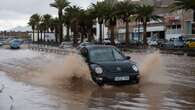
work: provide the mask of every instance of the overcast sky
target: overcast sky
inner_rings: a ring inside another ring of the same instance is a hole
[[[56,9],[49,6],[49,4],[53,2],[55,0],[0,0],[0,30],[5,30],[13,28],[17,26],[26,26],[30,16],[34,13],[44,14],[48,13],[54,15],[54,16],[57,15],[57,11]],[[89,6],[89,4],[96,1],[97,0],[68,0],[73,4],[77,4],[77,5],[85,8]]]

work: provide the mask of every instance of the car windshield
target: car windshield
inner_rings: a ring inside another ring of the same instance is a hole
[[[125,60],[124,56],[116,49],[112,48],[98,48],[90,51],[90,61],[93,62],[97,62],[110,61],[114,61]]]

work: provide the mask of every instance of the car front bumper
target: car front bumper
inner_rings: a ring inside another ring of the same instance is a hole
[[[135,84],[139,83],[140,78],[140,74],[136,74],[134,75],[118,76],[114,77],[100,76],[96,76],[95,79],[96,82],[101,82],[105,84],[116,85],[124,85]],[[121,80],[116,80],[116,77],[121,77]],[[129,77],[129,79],[122,79],[122,77]]]

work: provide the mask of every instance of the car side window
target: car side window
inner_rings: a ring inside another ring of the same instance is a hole
[[[86,58],[88,58],[88,53],[87,49],[83,48],[80,50],[82,56]]]
[[[124,59],[123,55],[119,52],[117,50],[113,49],[113,53],[115,57],[116,60],[124,60]]]

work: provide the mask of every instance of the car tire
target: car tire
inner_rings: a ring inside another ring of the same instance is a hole
[[[92,74],[91,73],[92,77],[92,80],[99,86],[103,86],[105,84],[103,83],[105,82],[101,81],[96,80],[95,76]]]
[[[137,84],[139,84],[140,80],[141,79],[138,79],[134,82]]]
[[[104,83],[102,82],[96,81],[96,84],[99,86],[104,86]]]

